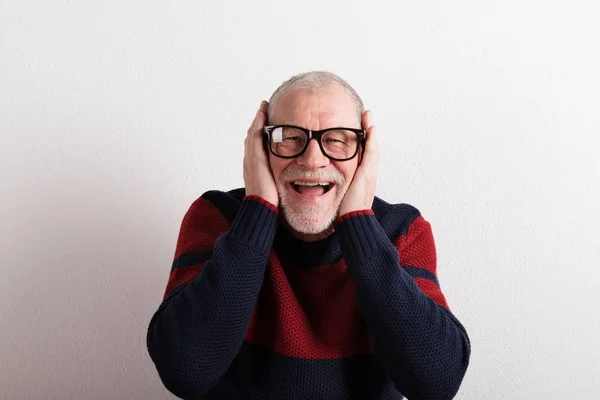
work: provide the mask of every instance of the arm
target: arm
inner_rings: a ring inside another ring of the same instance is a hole
[[[367,110],[362,117],[362,125],[367,131],[364,155],[340,207],[341,218],[337,221],[335,229],[339,235],[341,248],[346,261],[349,275],[356,285],[357,304],[363,315],[373,341],[376,356],[400,392],[410,399],[442,400],[451,399],[457,392],[467,367],[470,354],[470,344],[465,330],[448,309],[444,298],[437,284],[435,250],[431,229],[428,223],[419,216],[412,223],[407,233],[392,243],[371,211],[376,186],[379,161],[379,149],[371,112]]]
[[[347,214],[338,220],[336,226],[349,275],[356,285],[356,300],[372,337],[376,356],[400,392],[410,399],[444,400],[453,398],[458,390],[467,368],[470,354],[470,344],[466,331],[448,309],[444,297],[437,284],[435,247],[429,223],[419,216],[413,221],[406,234],[392,243],[388,238],[372,212],[371,210]]]
[[[166,387],[177,396],[188,398],[198,398],[216,384],[229,367],[240,348],[262,284],[268,256],[274,240],[278,199],[276,188],[263,146],[262,128],[265,123],[268,104],[263,101],[246,135],[243,171],[246,196],[229,230],[228,224],[210,202],[202,198],[192,205],[183,221],[176,251],[174,266],[163,302],[150,322],[147,338],[148,350]]]
[[[257,196],[244,199],[230,230],[214,239],[217,211],[211,203],[202,198],[194,203],[183,220],[176,253],[175,269],[171,273],[165,299],[151,320],[147,337],[148,351],[166,388],[178,396],[185,398],[197,398],[216,384],[229,367],[240,348],[261,286],[269,252],[271,248],[276,228],[276,209]],[[176,267],[182,259],[187,265]]]

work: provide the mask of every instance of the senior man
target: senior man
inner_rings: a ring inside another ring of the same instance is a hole
[[[396,399],[452,399],[458,391],[469,361],[470,345],[466,331],[450,311],[437,281],[435,246],[430,226],[415,207],[405,204],[389,204],[375,196],[379,156],[372,116],[352,87],[336,75],[325,72],[311,72],[292,77],[277,89],[268,102],[262,102],[246,135],[243,173],[245,188],[227,192],[209,191],[193,203],[183,220],[164,300],[151,320],[147,337],[148,350],[165,387],[177,396],[188,399]]]

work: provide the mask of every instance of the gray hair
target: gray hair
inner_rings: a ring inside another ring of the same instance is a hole
[[[282,94],[291,89],[305,89],[313,91],[317,90],[332,84],[339,84],[343,89],[355,102],[359,120],[364,112],[364,103],[353,87],[348,84],[345,80],[333,73],[325,71],[312,71],[295,75],[280,85],[275,91],[269,99],[268,112],[269,119],[273,118],[274,114],[275,106]]]

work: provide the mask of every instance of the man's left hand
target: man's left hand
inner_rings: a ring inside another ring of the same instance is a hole
[[[355,173],[354,177],[350,186],[342,201],[339,216],[355,211],[371,209],[374,199],[377,182],[379,163],[379,148],[376,139],[376,128],[373,124],[371,110],[366,110],[362,116],[362,125],[366,132],[366,138],[364,154],[362,160]]]

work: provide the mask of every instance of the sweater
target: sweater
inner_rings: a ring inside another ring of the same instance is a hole
[[[456,395],[469,363],[470,343],[465,329],[450,311],[437,279],[435,246],[430,225],[413,206],[405,204],[389,204],[376,197],[371,209],[350,213],[336,218],[333,234],[323,240],[308,243],[295,238],[279,221],[277,208],[258,196],[245,196],[243,188],[227,192],[211,191],[204,194],[191,205],[182,222],[173,263],[162,303],[152,318],[147,333],[147,348],[165,387],[176,396],[186,399],[376,399],[446,400]]]

